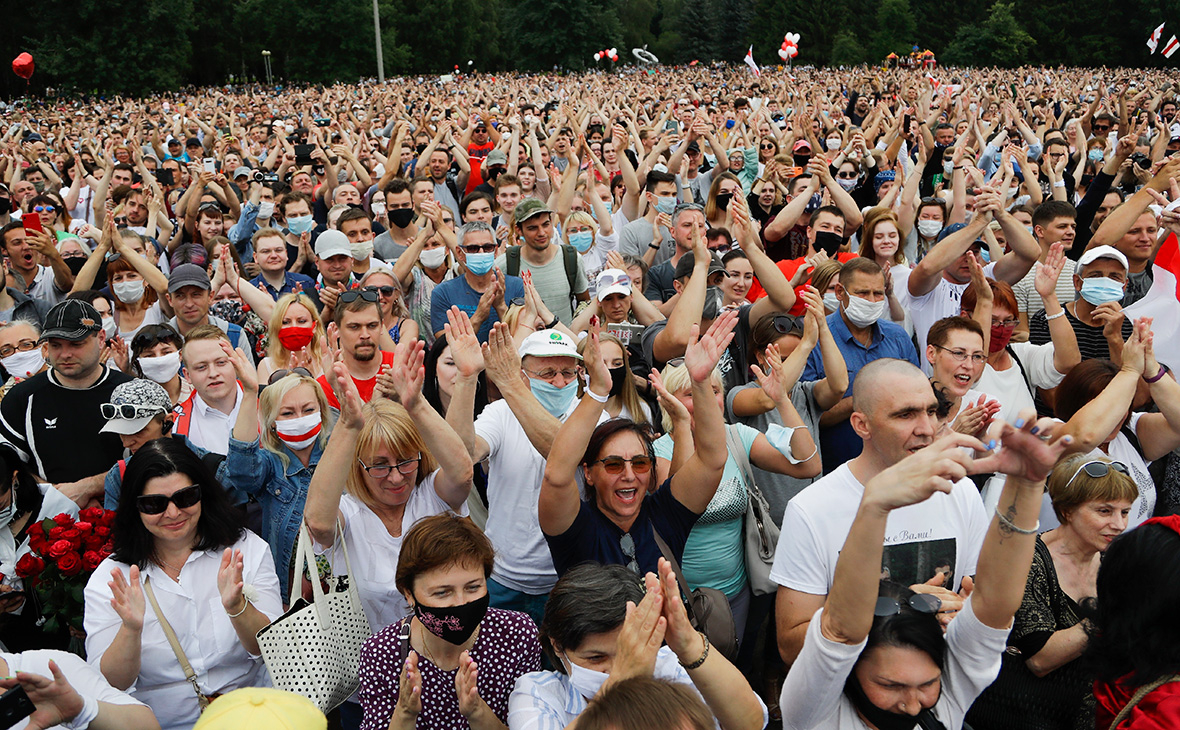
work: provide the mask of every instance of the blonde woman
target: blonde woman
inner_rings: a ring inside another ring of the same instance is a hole
[[[313,378],[323,375],[322,363],[324,355],[323,344],[326,340],[326,333],[313,302],[305,293],[288,293],[278,299],[268,325],[269,333],[267,355],[258,365],[258,382],[268,383],[275,372],[301,367],[307,370]]]

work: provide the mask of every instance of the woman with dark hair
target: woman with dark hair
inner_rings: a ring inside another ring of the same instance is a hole
[[[491,542],[470,520],[444,513],[420,520],[405,536],[397,567],[396,583],[414,613],[380,631],[363,644],[360,660],[362,730],[411,730],[415,727],[495,729],[507,727],[509,696],[520,677],[541,667],[536,625],[526,613],[490,608],[487,581],[492,571],[494,556]]]
[[[539,498],[539,523],[546,538],[558,575],[586,560],[625,565],[638,574],[653,572],[662,553],[657,541],[662,540],[677,561],[682,560],[689,533],[715,494],[729,453],[719,399],[711,381],[714,368],[733,336],[738,313],[730,311],[715,319],[708,332],[698,340],[695,324],[683,358],[692,382],[695,451],[662,486],[657,482],[651,437],[645,428],[628,419],[613,419],[596,427],[610,391],[610,372],[601,358],[598,326],[591,326],[584,362],[591,381],[578,406],[560,427],[549,454]],[[582,501],[576,475],[580,464],[588,498]]]
[[[767,709],[735,666],[718,651],[710,651],[707,641],[689,623],[670,564],[662,558],[658,561],[659,577],[649,572],[643,579],[622,565],[583,564],[570,569],[557,583],[549,595],[541,628],[541,645],[555,671],[536,672],[520,677],[509,701],[509,727],[513,730],[554,730],[571,726],[593,701],[626,680],[640,676],[668,681],[689,689],[705,701],[723,730],[751,730],[766,727]]]
[[[193,386],[187,379],[180,376],[181,358],[181,350],[184,344],[184,338],[169,324],[150,324],[141,328],[131,341],[128,374],[155,382],[161,385],[168,394],[173,406],[185,402],[192,393]]]
[[[705,215],[709,228],[726,228],[727,213],[729,205],[734,196],[744,196],[742,184],[737,175],[729,172],[723,172],[713,176],[705,206]]]
[[[279,585],[269,547],[260,537],[244,529],[223,488],[194,452],[175,439],[160,439],[144,445],[128,463],[113,529],[114,554],[97,567],[85,588],[85,621],[87,658],[116,689],[126,690],[153,709],[165,730],[189,729],[200,715],[200,696],[210,697],[242,687],[268,685],[255,634],[282,613]],[[180,651],[174,650],[164,631],[165,622],[176,633]],[[181,652],[196,673],[190,682],[182,668]]]
[[[1047,474],[1070,440],[1069,435],[1049,442],[1038,437],[1051,421],[1037,421],[1031,409],[1021,413],[1020,429],[1003,422],[990,432],[1004,447],[986,459],[973,460],[967,450],[984,451],[988,446],[972,437],[955,432],[908,456],[867,483],[856,516],[838,558],[833,583],[825,604],[809,625],[803,649],[792,666],[780,695],[784,729],[923,728],[961,728],[966,710],[997,674],[1013,617],[1021,603],[1037,533],[1036,519]],[[886,524],[892,510],[923,502],[973,471],[1008,473],[998,509],[981,547],[974,590],[950,623],[945,637],[936,614],[941,606],[938,599],[880,579]]]
[[[1180,645],[1180,624],[1175,620],[1180,602],[1180,515],[1153,518],[1114,540],[1104,557],[1096,580],[1097,606],[1087,659],[1098,673],[1094,688],[1096,708],[1092,728],[1127,730],[1145,730],[1180,727]]]

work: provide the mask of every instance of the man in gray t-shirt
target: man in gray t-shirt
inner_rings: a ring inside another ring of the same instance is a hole
[[[543,201],[530,198],[521,202],[513,212],[517,226],[524,240],[517,253],[513,253],[514,258],[518,257],[519,269],[509,272],[508,254],[500,256],[495,265],[504,272],[522,276],[527,271],[532,271],[532,282],[544,303],[563,324],[569,325],[573,318],[573,301],[587,301],[589,297],[589,284],[580,255],[573,258],[576,272],[566,272],[566,256],[553,228],[552,212]],[[570,273],[574,274],[572,288],[570,284]]]

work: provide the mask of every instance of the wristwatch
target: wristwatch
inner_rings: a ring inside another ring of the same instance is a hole
[[[652,249],[657,250],[661,248],[662,246],[662,240],[659,244],[654,242],[649,244],[649,248]]]

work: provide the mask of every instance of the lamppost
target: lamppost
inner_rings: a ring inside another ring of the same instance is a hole
[[[268,86],[273,86],[273,80],[271,68],[271,52],[268,50],[263,50],[262,55],[264,59],[265,72]]]
[[[373,8],[376,54],[376,58],[378,69],[378,79],[379,83],[384,84],[385,80],[383,60],[382,45],[378,0],[373,0]]]

